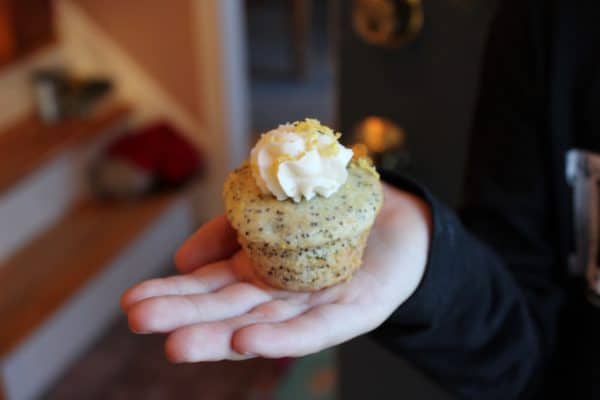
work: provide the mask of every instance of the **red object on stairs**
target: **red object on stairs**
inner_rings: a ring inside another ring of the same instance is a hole
[[[131,163],[138,168],[146,172],[163,184],[176,185],[183,183],[199,172],[202,167],[202,158],[199,150],[171,125],[161,121],[144,127],[136,131],[121,137],[108,147],[107,154],[109,159],[114,158]]]

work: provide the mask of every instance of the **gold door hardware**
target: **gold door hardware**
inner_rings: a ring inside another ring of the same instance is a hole
[[[422,0],[354,0],[352,15],[352,22],[355,32],[366,42],[372,45],[393,49],[399,48],[415,39],[422,30],[424,21]]]

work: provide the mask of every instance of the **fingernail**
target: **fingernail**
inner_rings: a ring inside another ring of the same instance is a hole
[[[132,333],[137,334],[149,334],[152,333],[146,330],[135,328],[130,325],[129,324],[129,329]]]
[[[234,354],[232,358],[234,360],[242,360],[250,358],[257,357],[256,355],[250,352],[234,352]]]

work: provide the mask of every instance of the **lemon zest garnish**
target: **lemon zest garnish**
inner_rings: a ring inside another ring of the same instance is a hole
[[[293,157],[289,156],[281,156],[273,163],[271,172],[276,172],[281,164],[286,161],[296,161],[305,156],[307,152],[318,149],[320,155],[326,157],[336,157],[340,150],[338,142],[342,134],[339,132],[335,132],[330,128],[322,124],[317,119],[307,118],[303,121],[297,121],[291,124],[292,131],[303,136],[306,142],[306,149]],[[319,148],[319,137],[324,135],[328,136],[332,139],[331,143]],[[271,143],[278,143],[280,138],[270,137]]]
[[[355,162],[359,168],[363,169],[367,171],[378,178],[380,177],[380,176],[373,164],[372,160],[368,157],[363,157],[356,159]]]
[[[339,146],[337,146],[337,142],[333,142],[329,144],[320,149],[319,154],[325,157],[333,157],[337,156],[340,150]]]

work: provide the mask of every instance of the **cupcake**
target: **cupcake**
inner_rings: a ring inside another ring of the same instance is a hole
[[[289,123],[263,134],[251,152],[250,159],[230,174],[225,183],[223,193],[227,218],[238,234],[238,240],[251,259],[255,271],[266,283],[278,288],[297,291],[315,291],[349,279],[360,266],[369,233],[383,200],[382,189],[377,172],[366,158],[354,159],[352,151],[339,143],[339,135],[312,118],[299,122]]]

